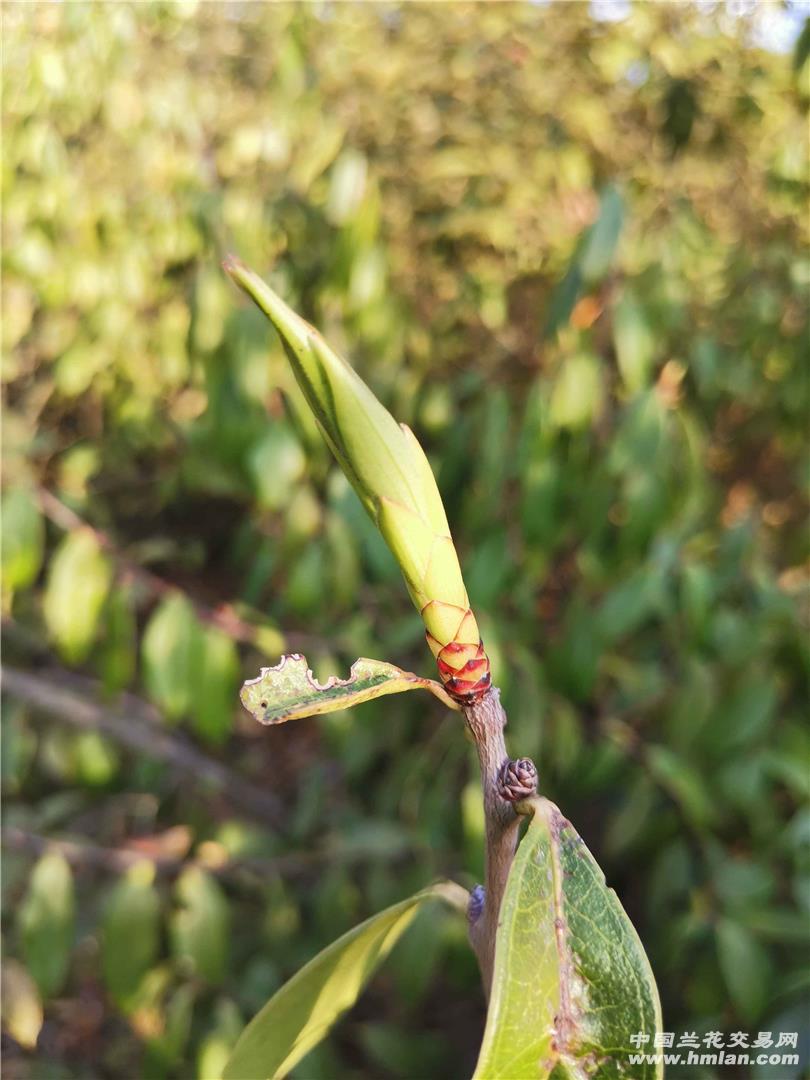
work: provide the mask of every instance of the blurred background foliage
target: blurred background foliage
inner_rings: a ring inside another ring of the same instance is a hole
[[[225,279],[218,262],[231,249],[261,272],[347,356],[396,415],[413,426],[433,459],[506,704],[511,751],[536,757],[543,789],[577,824],[641,932],[661,987],[667,1030],[797,1030],[808,1003],[810,736],[806,725],[808,650],[799,615],[809,593],[805,519],[808,467],[807,26],[787,52],[764,47],[761,7],[711,5],[151,4],[4,5],[4,311],[3,610],[5,649],[4,1051],[8,1077],[215,1077],[243,1024],[298,965],[358,920],[440,875],[481,879],[482,825],[476,764],[457,717],[412,694],[275,731],[260,730],[238,707],[238,684],[285,650],[304,651],[322,676],[365,654],[431,674],[430,658],[395,565],[320,441],[268,326]],[[300,1078],[469,1076],[483,1025],[483,1000],[462,925],[435,915],[417,924],[353,1014],[295,1072]]]

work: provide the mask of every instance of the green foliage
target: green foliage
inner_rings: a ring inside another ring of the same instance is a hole
[[[211,875],[197,867],[188,867],[176,882],[174,894],[177,905],[171,919],[171,942],[174,956],[195,975],[214,985],[222,984],[229,964],[231,917],[230,909],[222,889]]]
[[[225,1068],[224,1080],[240,1080],[247,1076],[259,1078],[284,1077],[325,1034],[343,1012],[350,1008],[376,970],[414,919],[420,906],[432,900],[442,899],[465,914],[468,895],[459,886],[446,882],[434,885],[372,917],[337,940],[302,968],[264,1007],[245,1030]]]
[[[649,951],[669,1031],[783,1029],[807,1006],[808,836],[807,635],[799,614],[807,595],[807,184],[808,32],[793,56],[763,50],[754,31],[764,5],[732,18],[691,4],[634,4],[623,21],[594,20],[587,5],[227,5],[74,3],[3,8],[4,662],[97,700],[139,732],[148,701],[174,737],[204,750],[232,775],[225,787],[161,758],[74,726],[6,690],[3,768],[9,826],[73,842],[78,942],[57,1001],[39,998],[15,923],[41,849],[9,851],[3,877],[11,1036],[30,1046],[47,1016],[39,1072],[189,1077],[215,1030],[222,1046],[304,962],[357,922],[440,876],[475,882],[481,846],[471,799],[477,765],[456,721],[425,695],[403,694],[273,732],[240,718],[235,687],[285,652],[304,651],[321,682],[366,655],[432,675],[419,621],[400,589],[397,566],[332,461],[261,314],[240,303],[219,262],[236,250],[347,357],[389,410],[412,427],[432,462],[507,710],[509,748],[536,756],[543,791],[578,824]],[[371,1000],[301,1066],[308,1078],[383,1074],[392,1030],[411,1037],[411,1075],[471,1076],[483,1023],[479,984],[462,926],[437,924],[426,998],[400,995],[409,958],[394,955]],[[132,847],[167,866],[149,892],[160,906],[155,948],[123,1023],[103,978],[106,896],[127,873],[109,852]],[[192,863],[202,872],[185,888],[205,890],[211,867],[230,917],[229,955],[212,987],[172,942],[176,882]],[[251,783],[280,798],[285,811],[270,821],[238,801]],[[76,521],[38,498],[41,487],[108,539],[102,551]],[[213,640],[208,665],[188,642],[223,638]],[[91,1027],[72,1039],[76,1009]]]
[[[47,581],[42,601],[44,621],[50,635],[63,657],[74,663],[86,659],[96,637],[101,611],[109,590],[111,575],[109,562],[101,551],[97,538],[88,528],[66,534],[49,563]]]
[[[458,708],[437,683],[402,671],[394,665],[364,658],[356,659],[347,678],[334,677],[322,684],[314,679],[306,658],[297,653],[283,657],[276,667],[262,669],[259,677],[246,682],[242,689],[241,698],[243,705],[262,724],[279,724],[291,719],[319,715],[344,709],[389,694],[422,688],[429,690],[450,708]]]
[[[2,571],[4,610],[8,606],[15,590],[30,586],[37,576],[42,562],[44,542],[44,530],[42,520],[37,507],[29,492],[19,487],[5,492],[3,500],[2,529]]]
[[[662,1077],[663,1067],[630,1064],[634,1050],[629,1038],[638,1031],[650,1037],[663,1028],[657,990],[644,950],[615,893],[606,886],[604,876],[587,848],[557,807],[543,799],[531,800],[532,816],[512,866],[499,917],[494,973],[485,1035],[475,1075],[478,1080],[517,1080],[522,1077],[578,1076],[584,1069],[595,1069],[601,1078]]]
[[[159,955],[161,910],[160,897],[153,884],[154,870],[147,861],[134,867],[114,885],[106,901],[102,924],[102,970],[106,986],[111,996],[125,1008],[131,1002],[143,979]]]
[[[18,913],[23,955],[29,972],[36,982],[43,997],[53,996],[61,990],[67,973],[75,931],[74,890],[72,871],[63,856],[56,854],[46,854],[37,863],[31,873],[27,892]]]

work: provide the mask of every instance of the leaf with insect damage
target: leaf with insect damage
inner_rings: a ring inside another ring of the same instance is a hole
[[[485,1033],[474,1080],[586,1080],[597,1075],[601,1080],[660,1080],[663,1066],[634,1046],[633,1037],[639,1032],[650,1048],[662,1022],[657,990],[644,949],[616,894],[606,886],[605,876],[573,827],[554,804],[540,797],[523,804],[533,815],[512,864],[499,915],[492,989]]]
[[[437,682],[400,669],[394,665],[372,659],[360,658],[353,664],[348,678],[343,679],[333,676],[321,683],[315,679],[305,657],[299,654],[290,654],[282,657],[278,666],[262,669],[259,677],[245,682],[240,695],[243,705],[261,724],[279,724],[289,720],[341,710],[381,696],[420,688],[428,690],[450,708],[459,709]]]

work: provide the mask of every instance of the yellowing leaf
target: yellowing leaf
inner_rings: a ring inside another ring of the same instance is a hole
[[[412,921],[421,905],[439,898],[466,913],[467,891],[451,882],[443,882],[430,887],[370,918],[341,937],[307,964],[275,994],[248,1026],[239,1040],[223,1074],[223,1080],[266,1080],[284,1077],[326,1034],[341,1015],[354,1004],[365,985]]]
[[[474,1080],[539,1080],[593,1076],[622,1080],[655,1080],[662,1075],[662,1066],[631,1063],[630,1056],[636,1053],[630,1038],[636,1031],[652,1035],[662,1027],[656,986],[644,950],[615,893],[607,887],[602,872],[572,826],[548,799],[532,799],[533,815],[511,869],[500,912],[491,997],[485,1033]]]
[[[240,695],[243,705],[262,724],[278,724],[289,720],[341,710],[384,695],[421,688],[429,690],[450,708],[458,709],[439,684],[381,661],[361,658],[353,663],[348,679],[332,677],[322,684],[315,679],[304,656],[296,653],[284,656],[276,667],[262,668],[260,676],[244,684]]]
[[[22,964],[11,958],[3,959],[2,970],[2,1012],[3,1026],[20,1045],[32,1050],[36,1045],[43,1021],[43,1010],[35,982]]]

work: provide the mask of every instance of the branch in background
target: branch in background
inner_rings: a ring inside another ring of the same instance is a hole
[[[177,586],[128,559],[121,553],[107,534],[89,524],[48,490],[40,487],[37,492],[37,498],[43,514],[54,524],[66,531],[81,529],[90,530],[101,548],[111,557],[119,569],[153,595],[163,596],[178,590]],[[257,623],[247,621],[239,615],[231,604],[223,604],[216,608],[209,607],[189,597],[198,618],[202,623],[215,627],[233,639],[252,645],[262,650],[260,640],[262,634],[261,615],[256,613]],[[325,647],[326,643],[316,636],[298,632],[286,632],[282,635],[278,632],[283,639],[280,650],[289,646],[295,649],[310,646]]]
[[[360,849],[342,852],[339,847],[302,852],[296,852],[268,858],[239,858],[220,862],[213,859],[185,858],[154,852],[140,851],[131,847],[110,848],[95,844],[90,841],[50,837],[13,825],[3,825],[1,834],[4,848],[37,855],[53,852],[61,854],[71,866],[93,868],[109,872],[120,873],[139,863],[146,862],[153,864],[158,874],[174,876],[190,866],[199,866],[215,876],[264,879],[310,872],[327,863],[352,863],[361,862],[368,858],[379,859],[379,851],[365,852]]]
[[[102,732],[128,748],[165,762],[200,781],[208,782],[220,790],[232,803],[264,823],[276,825],[283,820],[284,808],[280,798],[261,789],[201,751],[177,734],[169,732],[161,723],[158,712],[146,703],[128,694],[122,695],[114,712],[92,700],[95,683],[59,669],[45,669],[35,675],[5,666],[1,669],[3,690],[53,718],[62,720],[79,728]],[[71,684],[82,686],[85,694],[71,688]]]

